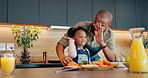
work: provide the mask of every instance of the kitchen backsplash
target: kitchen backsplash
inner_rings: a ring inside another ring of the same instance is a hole
[[[56,44],[59,40],[64,34],[67,30],[51,30],[43,29],[42,28],[41,33],[38,40],[33,42],[34,46],[33,48],[29,49],[30,54],[31,58],[30,56],[32,62],[35,61],[35,62],[40,61],[44,60],[43,59],[43,52],[47,51],[48,59],[51,60],[58,60],[58,58],[56,54]],[[121,55],[127,56],[129,55],[130,49],[129,45],[128,44],[130,38],[131,40],[131,36],[129,32],[127,31],[115,31],[114,34],[115,32],[116,47],[116,51],[117,57],[123,56]],[[15,47],[14,45],[14,51],[20,56],[22,51],[24,51],[21,48],[17,47],[16,41],[13,39],[14,35],[12,35],[12,33],[9,27],[0,27],[0,43],[14,43]],[[103,59],[104,57],[104,56],[102,52],[98,53],[100,54]],[[66,51],[65,53],[67,56],[67,49],[64,51]],[[4,52],[0,50],[0,53]],[[11,52],[13,51],[8,51]]]

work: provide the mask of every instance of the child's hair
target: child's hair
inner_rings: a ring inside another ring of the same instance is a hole
[[[67,33],[68,33],[68,37],[73,37],[76,32],[76,31],[81,30],[83,30],[86,34],[86,30],[84,28],[80,27],[76,28],[70,28]]]

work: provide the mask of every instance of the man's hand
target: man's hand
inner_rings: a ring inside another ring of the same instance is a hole
[[[66,56],[62,56],[64,57],[60,57],[61,64],[64,66],[66,66],[68,63],[73,61],[70,57]]]
[[[96,22],[98,23],[94,24],[96,28],[95,28],[94,32],[96,39],[97,43],[101,46],[104,46],[105,42],[104,44],[103,37],[103,30],[101,26],[101,23]]]

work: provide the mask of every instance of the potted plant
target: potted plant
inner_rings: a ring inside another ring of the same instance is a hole
[[[143,44],[146,50],[147,48],[148,50],[148,33],[147,35],[143,35]]]
[[[12,34],[15,34],[14,39],[15,40],[16,40],[18,47],[22,47],[23,48],[23,52],[21,52],[22,54],[20,61],[23,63],[21,64],[29,64],[30,59],[28,58],[30,57],[29,54],[28,49],[32,47],[33,47],[33,43],[32,42],[38,39],[39,39],[39,35],[41,31],[42,30],[38,27],[34,26],[25,26],[13,25],[10,27],[12,31]]]
[[[143,44],[146,50],[148,56],[148,33],[147,35],[143,35]]]

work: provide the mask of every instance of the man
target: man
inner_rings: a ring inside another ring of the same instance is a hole
[[[100,57],[99,58],[98,53],[102,48],[102,50],[104,54],[107,59],[107,60],[111,61],[115,61],[115,44],[114,35],[112,31],[109,27],[111,26],[111,23],[113,16],[110,12],[105,10],[102,10],[98,12],[95,19],[93,23],[86,21],[80,22],[73,26],[74,28],[81,27],[82,27],[87,30],[87,42],[85,46],[86,47],[87,47],[90,52],[90,57],[91,61],[97,61]],[[56,50],[57,54],[62,64],[63,65],[67,65],[67,63],[72,61],[73,60],[69,57],[64,55],[64,48],[66,48],[69,44],[68,45],[68,40],[67,40],[63,38],[57,43]],[[67,33],[63,36],[68,36]]]

